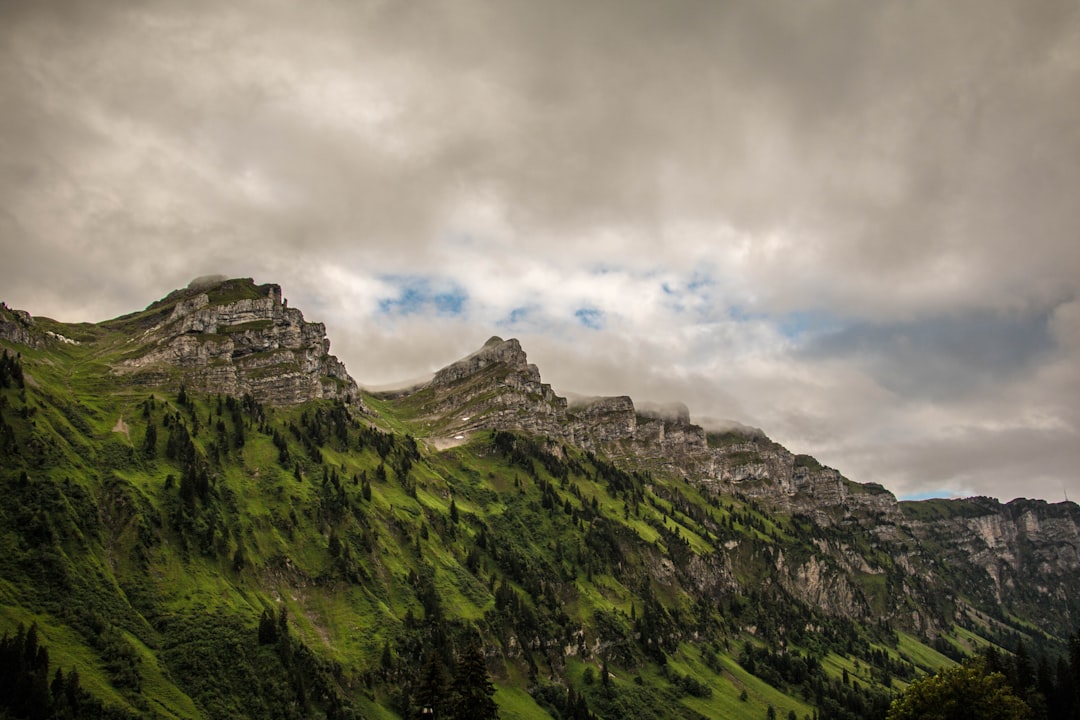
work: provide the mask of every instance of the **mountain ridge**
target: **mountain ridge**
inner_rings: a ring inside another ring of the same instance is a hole
[[[793,454],[753,427],[706,432],[681,408],[638,408],[627,395],[571,403],[547,386],[517,340],[493,338],[413,391],[370,395],[339,378],[323,393],[324,371],[332,367],[323,327],[287,307],[277,285],[213,278],[176,291],[138,312],[96,324],[65,324],[0,307],[0,458],[0,632],[33,622],[66,674],[73,665],[96,696],[132,715],[152,717],[416,717],[423,696],[452,718],[454,691],[439,680],[437,665],[456,669],[479,645],[504,718],[761,718],[769,707],[798,717],[883,718],[889,699],[911,680],[966,654],[1026,644],[1051,659],[1066,646],[1080,615],[1071,589],[1080,587],[1080,510],[1074,503],[989,499],[900,501],[879,486],[856,484],[807,455]],[[273,363],[244,365],[265,346]]]
[[[494,337],[474,353],[436,372],[432,382],[415,392],[417,417],[460,436],[481,429],[518,430],[545,435],[612,458],[626,470],[674,473],[712,495],[731,494],[760,503],[770,510],[807,518],[824,527],[855,523],[883,541],[899,544],[946,532],[956,545],[945,553],[955,563],[964,558],[977,565],[991,582],[995,600],[1032,582],[1042,592],[1067,597],[1068,584],[1048,582],[1059,570],[1072,580],[1080,580],[1080,506],[1068,501],[1056,504],[1019,497],[1007,503],[981,497],[936,501],[901,501],[879,484],[854,482],[809,456],[793,454],[756,429],[713,434],[690,422],[689,412],[640,414],[629,396],[602,397],[579,403],[575,409],[542,382],[537,366],[530,364],[518,341]],[[813,563],[793,569],[792,590],[819,595]],[[913,588],[917,575],[934,571],[917,550],[900,556]],[[1018,558],[1026,553],[1038,558],[1037,573],[1025,574]],[[913,629],[933,633],[941,630],[918,619]],[[941,518],[928,517],[927,507],[943,509]],[[873,573],[884,572],[864,564],[861,569]],[[844,611],[856,612],[850,603]]]

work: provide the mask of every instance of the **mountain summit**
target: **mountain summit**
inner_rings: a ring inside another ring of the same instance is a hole
[[[624,470],[680,478],[711,498],[737,497],[786,516],[805,518],[821,528],[858,528],[878,547],[891,547],[888,562],[867,554],[854,559],[845,543],[818,545],[831,560],[823,565],[820,557],[781,560],[787,569],[782,581],[795,595],[812,598],[828,611],[871,619],[885,603],[896,602],[893,613],[910,604],[914,629],[934,633],[943,629],[916,606],[931,601],[928,595],[912,602],[928,586],[950,582],[940,563],[975,577],[984,598],[992,604],[1008,599],[1033,611],[1053,596],[1068,597],[1070,583],[1080,580],[1080,506],[1022,499],[1004,505],[990,498],[902,502],[879,484],[854,482],[809,456],[792,453],[757,429],[736,427],[714,434],[693,423],[684,406],[639,411],[629,396],[582,398],[571,405],[546,385],[517,340],[493,337],[474,353],[436,372],[431,382],[401,399],[401,405],[420,426],[420,434],[441,449],[462,444],[472,435],[494,430],[529,433],[611,459]],[[870,594],[851,581],[859,575],[891,580]],[[1059,628],[1068,628],[1072,611],[1061,606],[1054,612]],[[898,591],[906,601],[890,601],[887,594]]]
[[[78,326],[84,349],[95,361],[106,364],[113,373],[136,385],[175,387],[182,383],[192,390],[236,396],[251,395],[256,401],[273,405],[293,405],[318,399],[338,399],[352,403],[359,402],[359,388],[341,362],[329,352],[330,343],[322,323],[307,322],[300,310],[288,307],[278,284],[256,285],[250,278],[226,279],[218,275],[194,279],[188,287],[171,293],[138,312],[92,326]],[[49,329],[56,323],[47,320],[33,333],[35,321],[28,313],[14,314],[12,320],[0,324],[0,337],[37,345],[66,336]]]
[[[96,324],[65,324],[0,305],[0,681],[0,717],[352,719],[472,718],[476,715],[563,720],[806,717],[884,720],[891,699],[917,678],[971,655],[984,654],[1048,717],[1073,717],[1071,644],[1080,648],[1075,593],[1080,584],[1080,506],[982,498],[901,502],[880,486],[857,483],[749,427],[707,432],[680,405],[639,407],[627,396],[567,400],[554,392],[516,339],[493,338],[419,387],[390,395],[364,394],[330,351],[324,328],[288,306],[278,285],[207,276],[131,315]]]

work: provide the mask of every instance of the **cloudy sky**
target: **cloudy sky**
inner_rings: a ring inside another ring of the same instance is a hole
[[[201,274],[219,273],[281,284],[291,304],[327,326],[335,350],[361,384],[378,385],[423,375],[477,348],[490,336],[517,337],[557,391],[686,402],[696,419],[754,424],[796,452],[808,452],[855,480],[880,482],[902,497],[978,494],[1080,499],[1080,8],[1074,0],[837,1],[573,0],[118,2],[0,0],[0,298],[12,306],[65,321],[99,321],[142,307]]]

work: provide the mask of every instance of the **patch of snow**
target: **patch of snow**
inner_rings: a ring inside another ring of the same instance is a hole
[[[68,338],[58,333],[51,331],[46,331],[46,335],[61,342],[68,344],[77,345],[79,344],[79,342],[70,338]]]

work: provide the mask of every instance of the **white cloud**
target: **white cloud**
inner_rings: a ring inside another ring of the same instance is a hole
[[[559,390],[685,401],[698,416],[727,417],[760,426],[794,450],[815,453],[856,479],[881,481],[898,492],[930,489],[1055,497],[1063,484],[1079,498],[1076,394],[1080,387],[1076,186],[1080,186],[1079,11],[1070,0],[1022,6],[1003,0],[877,5],[856,2],[753,4],[627,2],[618,6],[474,0],[422,7],[397,3],[93,5],[47,0],[0,7],[0,198],[1,286],[7,303],[61,319],[95,320],[136,309],[198,275],[219,272],[281,283],[293,305],[327,324],[336,350],[361,382],[381,383],[429,372],[474,349],[491,334],[515,334]],[[383,307],[413,284],[414,302]]]

